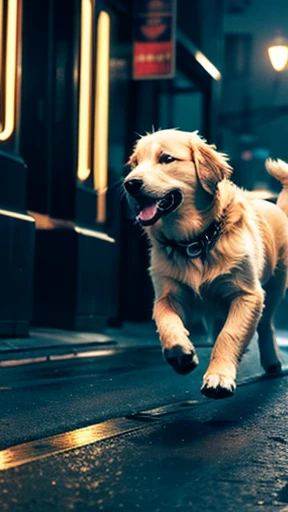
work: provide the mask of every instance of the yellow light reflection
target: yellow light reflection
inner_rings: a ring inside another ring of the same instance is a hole
[[[143,428],[143,424],[124,418],[118,418],[109,420],[93,425],[65,433],[25,443],[0,451],[0,471],[5,471],[9,469],[54,455],[68,451],[77,448],[101,441]]]
[[[0,208],[0,215],[2,215],[23,220],[30,222],[34,222],[34,219],[32,218],[28,215],[12,211],[6,210]]]
[[[98,231],[88,229],[77,226],[76,225],[75,230],[76,232],[81,234],[102,240],[107,241],[105,242],[115,243],[115,239],[114,239],[110,237],[105,233]]]
[[[97,191],[97,222],[104,222],[106,218],[106,194],[108,183],[108,126],[109,104],[109,68],[110,46],[110,18],[107,12],[101,11],[98,18],[97,35],[97,56],[96,83],[95,126],[94,151],[94,186]]]
[[[9,449],[7,449],[0,452],[0,471],[4,470],[13,460],[13,455]]]
[[[3,78],[1,75],[1,81],[0,86],[3,87],[3,83],[2,80],[5,80],[4,118],[4,123],[3,128],[0,133],[0,141],[7,140],[13,133],[15,125],[15,110],[16,70],[17,46],[17,22],[18,0],[8,0],[7,11],[7,30],[6,45],[5,68],[5,72]],[[0,38],[2,42],[1,47],[1,53],[3,56],[3,51],[2,47],[3,41],[2,34],[3,36],[3,0],[1,0],[1,8],[0,6],[1,15]]]
[[[63,354],[57,355],[46,356],[42,356],[24,359],[14,360],[8,360],[0,361],[0,367],[11,367],[24,366],[34,364],[50,363],[52,361],[58,361],[75,359],[80,358],[92,358],[115,355],[118,351],[111,349],[102,350],[98,349],[99,350],[83,352]]]
[[[199,51],[196,51],[195,56],[196,61],[213,77],[217,81],[221,79],[221,73],[203,53]]]
[[[80,80],[79,103],[78,141],[78,159],[77,176],[79,180],[83,181],[87,179],[91,172],[91,122],[92,88],[92,29],[93,17],[92,0],[82,0],[81,15],[80,55]]]

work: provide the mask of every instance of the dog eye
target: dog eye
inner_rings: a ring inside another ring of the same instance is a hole
[[[176,158],[168,154],[164,153],[162,153],[159,158],[159,163],[162,164],[168,164],[173,162],[176,161]]]
[[[131,169],[132,167],[132,169],[138,166],[138,161],[136,157],[131,157],[128,161],[126,165],[128,167]]]

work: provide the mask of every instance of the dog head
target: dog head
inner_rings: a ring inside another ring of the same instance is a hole
[[[173,130],[163,130],[144,136],[138,140],[128,163],[131,167],[131,171],[124,180],[124,184],[129,200],[135,207],[137,220],[144,226],[151,226],[161,219],[166,221],[175,219],[175,215],[180,218],[188,208],[190,218],[197,217],[212,206],[220,182],[229,177],[232,171],[227,162],[226,156],[216,151],[214,146],[209,145],[195,132],[190,133]]]

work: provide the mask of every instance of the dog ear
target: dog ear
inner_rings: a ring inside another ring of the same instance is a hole
[[[217,187],[219,182],[226,178],[229,178],[232,172],[232,168],[227,161],[227,156],[221,153],[217,152],[215,146],[206,144],[202,139],[198,142],[193,142],[191,147],[192,151],[192,159],[195,166],[197,176],[202,187],[206,192],[212,195],[216,194]]]

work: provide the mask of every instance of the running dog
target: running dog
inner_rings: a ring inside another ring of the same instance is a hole
[[[186,319],[192,325],[202,319],[209,335],[215,343],[208,368],[204,376],[201,391],[208,398],[225,398],[233,395],[238,364],[252,336],[257,330],[261,364],[267,373],[281,372],[281,362],[274,332],[274,314],[285,293],[287,285],[288,239],[288,164],[280,160],[274,161],[267,159],[266,164],[267,171],[283,185],[276,205],[238,187],[229,180],[232,170],[225,155],[216,151],[215,146],[209,145],[195,132],[183,132],[176,130],[164,130],[148,134],[139,139],[128,162],[131,170],[124,181],[127,198],[135,209],[135,218],[143,227],[151,242],[151,261],[150,272],[155,292],[155,300],[153,314],[166,359],[178,374],[187,374],[197,366],[198,359],[185,325]]]

